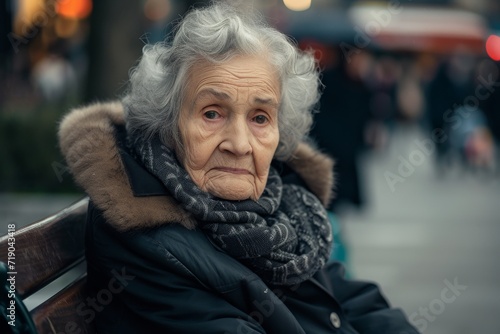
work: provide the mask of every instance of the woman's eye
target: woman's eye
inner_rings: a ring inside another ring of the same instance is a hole
[[[212,110],[210,110],[206,112],[205,111],[204,115],[206,118],[211,119],[216,119],[219,115],[216,111]]]
[[[266,116],[262,115],[258,115],[254,117],[254,121],[258,124],[266,124],[264,123],[268,122],[268,118]]]

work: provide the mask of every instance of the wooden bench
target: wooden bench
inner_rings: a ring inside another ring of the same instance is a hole
[[[13,233],[0,237],[0,258],[2,262],[0,270],[1,283],[0,292],[0,309],[2,313],[0,328],[0,333],[49,333],[53,334],[72,333],[95,333],[92,323],[87,323],[85,318],[78,314],[77,307],[86,301],[87,296],[86,287],[86,275],[84,274],[73,281],[47,300],[29,312],[23,302],[24,300],[85,261],[84,241],[85,237],[85,222],[88,203],[88,198],[84,198],[65,209],[49,217],[18,230]],[[14,225],[9,225],[11,232],[15,229]],[[16,294],[11,291],[15,288]]]

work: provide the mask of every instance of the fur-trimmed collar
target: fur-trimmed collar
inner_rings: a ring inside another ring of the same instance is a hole
[[[76,182],[90,197],[93,202],[103,213],[108,222],[120,231],[124,231],[139,228],[152,227],[172,222],[179,223],[188,228],[194,228],[196,223],[189,213],[182,209],[175,199],[169,196],[157,196],[135,197],[131,188],[115,137],[115,127],[125,125],[123,105],[119,102],[99,103],[73,110],[62,119],[58,135],[60,146],[69,168]],[[300,143],[293,156],[287,163],[304,181],[308,187],[322,202],[326,206],[330,200],[333,181],[333,160],[304,143]]]

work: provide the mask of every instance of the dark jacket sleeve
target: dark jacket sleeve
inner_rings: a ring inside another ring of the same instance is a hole
[[[87,250],[89,293],[88,303],[78,311],[88,321],[95,320],[99,333],[218,333],[265,333],[259,323],[237,308],[232,305],[214,291],[206,288],[200,281],[171,254],[151,242],[148,247],[134,247],[138,242],[145,246],[143,233],[120,234],[108,226],[100,211],[91,207],[88,214],[87,237]]]
[[[365,282],[346,279],[344,267],[338,263],[334,263],[327,267],[319,279],[330,285],[329,288],[333,290],[334,296],[340,304],[343,311],[351,326],[355,328],[359,333],[376,334],[382,333],[387,334],[417,334],[418,332],[409,322],[404,314],[400,309],[392,308],[382,294],[379,288],[376,284]]]

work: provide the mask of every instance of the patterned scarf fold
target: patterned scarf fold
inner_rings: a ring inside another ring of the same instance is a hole
[[[276,170],[271,167],[265,189],[259,200],[230,201],[215,197],[196,186],[185,169],[180,165],[173,151],[162,144],[157,137],[149,141],[136,139],[131,144],[132,151],[136,154],[136,158],[143,162],[147,170],[160,179],[182,207],[197,219],[200,227],[213,243],[257,273],[267,283],[275,285],[293,285],[304,281],[313,276],[328,260],[332,245],[332,233],[325,209],[316,197],[300,186],[283,184]]]

